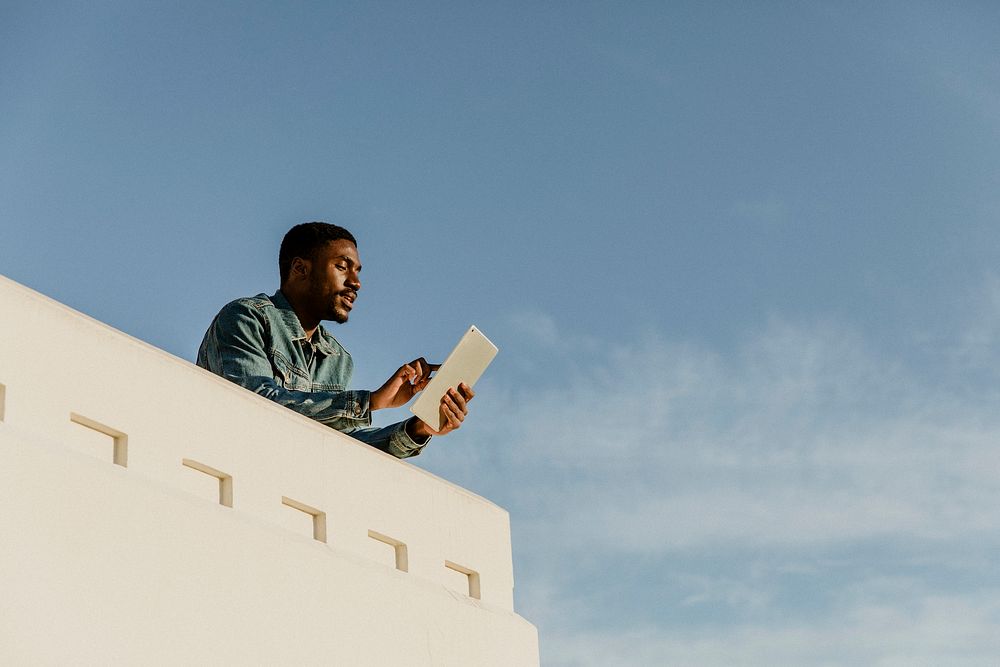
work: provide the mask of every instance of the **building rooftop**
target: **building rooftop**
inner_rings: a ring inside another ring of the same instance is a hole
[[[0,659],[7,663],[179,663],[278,664],[537,665],[538,650],[536,629],[514,612],[509,517],[505,510],[466,490],[317,423],[0,276],[0,306],[5,318],[0,354],[0,580],[5,600],[0,632]]]

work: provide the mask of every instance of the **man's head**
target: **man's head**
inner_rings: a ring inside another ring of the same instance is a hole
[[[359,274],[361,265],[354,236],[347,230],[339,226],[321,222],[298,224],[287,232],[280,246],[279,263],[282,290],[307,329],[322,320],[331,320],[340,323],[346,322],[360,286]]]

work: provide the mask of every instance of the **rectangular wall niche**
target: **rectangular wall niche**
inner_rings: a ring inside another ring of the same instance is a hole
[[[215,478],[218,480],[218,503],[229,508],[233,507],[233,480],[231,475],[212,467],[196,461],[186,458],[181,460],[183,465]]]
[[[398,540],[369,529],[368,534],[369,538],[390,546],[394,549],[395,568],[403,572],[408,572],[408,557],[406,544]]]
[[[127,468],[127,460],[128,438],[125,433],[101,423],[76,413],[70,413],[70,421],[74,423],[110,437],[112,449],[112,462],[117,465]]]
[[[446,568],[450,569],[463,575],[467,578],[467,589],[469,597],[476,599],[481,599],[480,582],[480,576],[478,572],[450,561],[446,560],[444,563]]]
[[[327,530],[326,513],[318,509],[282,495],[282,504],[306,514],[310,516],[312,524],[313,539],[325,543],[327,542]]]

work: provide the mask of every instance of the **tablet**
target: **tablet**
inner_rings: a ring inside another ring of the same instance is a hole
[[[475,327],[471,326],[442,364],[410,408],[411,412],[435,430],[441,430],[440,401],[450,387],[457,388],[462,381],[471,388],[486,369],[498,352],[498,348]]]

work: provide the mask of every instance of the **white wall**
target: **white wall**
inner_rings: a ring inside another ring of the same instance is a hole
[[[535,628],[513,613],[509,520],[506,511],[467,491],[303,417],[0,277],[0,545],[0,658],[30,662],[135,662],[415,664],[538,664]],[[220,505],[219,480],[191,466],[231,475],[231,508]],[[314,518],[287,503],[325,512],[326,543],[314,539]],[[397,549],[369,537],[371,531],[405,544],[406,573],[397,569]],[[478,590],[469,588],[470,577],[453,568],[478,573]]]

